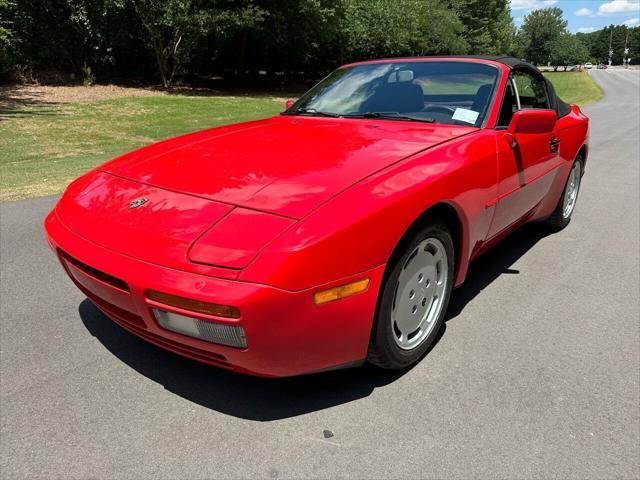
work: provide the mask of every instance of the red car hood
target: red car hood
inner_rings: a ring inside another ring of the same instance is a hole
[[[148,146],[118,158],[102,166],[99,170],[155,187],[196,196],[228,204],[274,213],[293,218],[301,218],[316,207],[356,182],[412,154],[476,130],[471,127],[374,120],[279,116],[268,119],[218,128],[179,137]]]

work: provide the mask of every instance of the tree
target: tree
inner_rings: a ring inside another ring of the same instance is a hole
[[[524,47],[524,52],[526,59],[535,64],[545,64],[550,60],[552,43],[562,34],[566,32],[567,23],[563,18],[563,14],[561,8],[550,8],[535,10],[525,16],[519,34]]]
[[[550,54],[550,60],[556,72],[559,66],[563,66],[566,72],[569,65],[574,65],[587,62],[589,59],[589,51],[575,35],[567,33],[561,35],[551,43]]]
[[[8,0],[0,0],[0,42],[8,42],[12,35],[11,26],[11,22],[8,20],[9,16],[9,12],[13,10],[15,3]]]
[[[23,0],[18,2],[6,2],[5,5],[10,8],[13,3],[9,17],[9,21],[11,25],[11,40],[16,62],[27,68],[36,65],[44,69],[50,68],[54,66],[62,70],[74,70],[74,60],[78,55],[77,47],[82,43],[77,37],[70,20],[71,10],[67,2],[63,0]]]
[[[629,55],[633,63],[637,64],[640,59],[640,27],[634,27],[630,28],[624,25],[609,25],[609,26],[595,32],[584,34],[579,34],[580,39],[589,49],[591,57],[595,58],[598,62],[607,63],[610,41],[613,52],[612,63],[618,65],[623,63],[625,40],[629,49]]]
[[[339,32],[340,4],[337,0],[279,0],[277,1],[263,1],[257,5],[265,12],[260,23],[239,22],[231,28],[217,34],[216,38],[220,53],[217,59],[241,75],[245,74],[256,75],[258,71],[265,71],[272,77],[277,72],[294,72],[303,71],[312,74],[335,68]]]
[[[201,26],[202,22],[201,16],[202,12],[196,2],[192,0],[133,0],[137,12],[148,34],[150,44],[153,51],[162,85],[166,88],[170,86],[175,72],[177,52],[185,34],[196,29]]]
[[[507,0],[449,0],[451,7],[456,13],[465,27],[463,35],[469,46],[469,51],[475,54],[496,55],[503,55],[511,53],[513,49],[513,40],[515,29]]]
[[[346,61],[387,56],[472,53],[479,54],[512,54],[517,51],[515,40],[529,39],[524,34],[515,36],[507,0],[0,0],[0,76],[9,64],[43,81],[65,81],[76,78],[86,64],[98,78],[124,78],[146,80],[156,76],[166,88],[178,77],[205,81],[218,76],[269,75],[273,80],[283,74],[316,78]]]
[[[170,86],[177,68],[180,64],[179,48],[185,36],[191,35],[195,36],[213,32],[245,26],[254,27],[262,21],[266,12],[249,0],[220,0],[216,1],[198,0],[132,0],[148,35],[149,41],[156,60],[158,71],[162,84],[166,88]]]
[[[464,27],[453,10],[446,8],[439,0],[343,0],[343,13],[340,24],[342,56],[346,61],[350,60],[392,56],[466,53],[468,49],[467,43],[461,35]]]
[[[493,40],[494,49],[492,53],[499,54],[513,55],[517,52],[516,35],[517,31],[509,8],[508,7],[500,12],[495,20],[494,27],[490,29]]]
[[[629,58],[632,59],[630,63],[636,65],[640,64],[640,27],[634,27],[629,29]]]
[[[13,39],[12,22],[8,20],[10,12],[12,12],[15,5],[14,3],[7,0],[0,0],[0,79],[10,74],[12,67],[12,56],[10,51]]]

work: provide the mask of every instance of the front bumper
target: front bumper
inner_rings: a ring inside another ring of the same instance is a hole
[[[135,259],[100,246],[79,236],[64,225],[54,210],[45,220],[45,228],[49,242],[72,280],[104,313],[126,330],[159,347],[198,361],[243,373],[261,376],[289,376],[331,369],[361,363],[365,358],[384,266],[308,290],[292,292],[265,285],[221,279],[160,266]],[[152,313],[154,307],[210,321],[243,327],[246,333],[247,349],[240,349],[211,343],[169,331],[160,327]],[[235,306],[242,312],[239,319],[215,318],[156,303],[144,294],[149,289],[207,302]],[[322,305],[314,305],[312,301],[313,292],[365,277],[371,278],[368,291],[342,300]]]

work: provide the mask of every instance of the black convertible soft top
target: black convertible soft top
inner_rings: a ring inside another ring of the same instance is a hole
[[[509,67],[513,70],[524,70],[539,78],[543,79],[546,85],[547,90],[552,109],[556,111],[558,117],[562,117],[571,112],[571,106],[558,97],[552,84],[547,77],[544,77],[538,68],[529,63],[514,57],[508,56],[493,56],[471,55],[455,55],[451,57],[458,58],[483,59],[501,63]]]
[[[449,57],[458,58],[481,59],[493,61],[506,65],[512,68],[516,68],[517,67],[521,68],[530,69],[540,73],[538,69],[533,65],[529,63],[514,57],[508,56],[497,56],[475,55],[452,55]]]

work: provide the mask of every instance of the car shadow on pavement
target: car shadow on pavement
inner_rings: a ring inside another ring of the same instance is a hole
[[[535,222],[523,226],[508,236],[487,252],[471,263],[464,283],[452,293],[447,313],[446,322],[450,321],[459,315],[467,304],[477,296],[489,285],[500,276],[504,274],[520,274],[519,270],[511,268],[514,263],[532,248],[541,240],[553,232],[543,223]]]
[[[223,413],[241,418],[260,421],[269,421],[292,417],[342,404],[370,395],[374,389],[394,381],[408,371],[388,372],[366,365],[361,368],[352,368],[287,378],[260,378],[239,374],[199,363],[164,350],[137,338],[114,323],[86,298],[79,306],[79,314],[86,328],[112,353],[126,364],[143,375],[160,384],[167,390],[197,404]]]
[[[377,388],[395,381],[411,369],[389,372],[367,365],[361,367],[279,379],[265,379],[242,375],[195,362],[149,344],[129,333],[110,320],[86,298],[79,306],[79,314],[87,330],[121,361],[148,378],[164,386],[166,390],[202,406],[236,417],[259,421],[269,421],[292,417],[328,408],[368,396]],[[531,225],[521,229],[472,265],[466,283],[453,293],[447,317],[448,321],[457,316],[468,302],[499,276],[505,273],[519,273],[510,269],[512,264],[548,233],[541,226]],[[435,347],[446,331],[445,322],[430,350]]]

